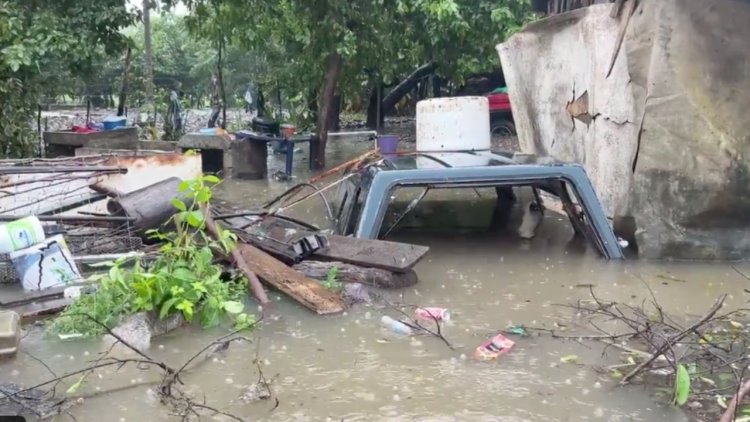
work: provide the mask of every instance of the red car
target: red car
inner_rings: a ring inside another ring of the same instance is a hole
[[[509,96],[505,90],[501,88],[493,91],[486,95],[489,101],[491,135],[495,136],[515,136],[516,132],[512,114]]]

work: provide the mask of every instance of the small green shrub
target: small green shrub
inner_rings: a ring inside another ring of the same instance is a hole
[[[94,294],[82,296],[53,321],[49,329],[52,333],[63,334],[77,333],[86,336],[95,336],[104,333],[103,328],[87,318],[78,314],[87,314],[111,327],[117,324],[124,315],[151,310],[163,319],[179,311],[188,322],[197,317],[203,327],[217,326],[225,315],[234,316],[236,326],[242,328],[251,327],[255,322],[255,317],[243,313],[244,306],[241,300],[246,291],[247,281],[243,276],[226,281],[222,279],[223,267],[214,262],[214,250],[226,255],[235,247],[236,237],[230,232],[218,228],[218,239],[213,239],[205,233],[205,221],[202,207],[208,205],[212,196],[211,186],[220,182],[216,176],[208,175],[196,180],[183,182],[179,188],[181,196],[192,199],[192,203],[188,208],[186,201],[176,198],[171,202],[179,212],[175,215],[176,231],[164,233],[155,231],[150,236],[163,242],[158,258],[145,268],[139,260],[132,268],[127,268],[122,260],[107,264],[109,271],[94,278],[101,284]]]
[[[334,266],[328,272],[326,280],[323,281],[323,286],[330,290],[335,291],[341,291],[343,288],[343,284],[338,281],[338,274],[339,270],[338,267]]]

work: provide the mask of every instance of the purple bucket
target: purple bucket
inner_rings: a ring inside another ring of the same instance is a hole
[[[399,138],[395,135],[382,135],[377,137],[377,146],[381,154],[395,154],[398,149]]]

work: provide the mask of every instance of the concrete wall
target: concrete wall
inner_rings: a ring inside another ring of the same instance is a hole
[[[632,221],[641,255],[654,258],[727,259],[750,258],[750,120],[746,116],[750,107],[750,23],[750,2],[746,0],[641,0],[627,27],[624,40],[611,73],[607,76],[621,20],[609,18],[610,5],[598,5],[534,22],[498,48],[510,94],[522,150],[584,164],[609,215],[618,221]]]

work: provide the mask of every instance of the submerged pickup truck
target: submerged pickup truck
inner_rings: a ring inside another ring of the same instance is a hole
[[[590,246],[606,259],[620,259],[624,257],[623,251],[611,227],[588,177],[582,166],[576,164],[562,163],[534,156],[503,153],[468,152],[425,153],[416,152],[386,156],[344,176],[333,199],[327,199],[319,192],[325,203],[330,226],[327,232],[339,235],[370,239],[384,239],[417,207],[430,190],[462,190],[479,195],[479,190],[494,192],[494,209],[491,213],[491,226],[501,226],[507,222],[512,209],[518,206],[518,189],[525,189],[532,192],[531,201],[522,205],[527,210],[534,209],[544,213],[543,196],[556,202],[568,217],[576,235],[585,239]],[[309,223],[276,214],[274,225],[306,231],[317,231],[321,228]],[[419,192],[413,200],[393,213],[398,190],[412,189]],[[476,220],[476,209],[469,208],[461,212],[466,218]]]

